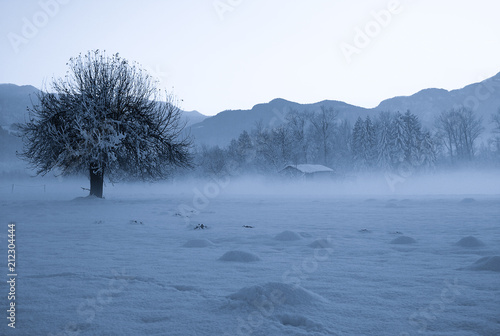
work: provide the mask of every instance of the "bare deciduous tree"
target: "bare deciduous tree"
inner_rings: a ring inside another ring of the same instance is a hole
[[[181,112],[171,95],[167,94],[166,101],[160,101],[160,94],[153,79],[142,69],[115,54],[111,56],[97,50],[71,59],[68,64],[69,70],[65,78],[52,81],[51,92],[40,92],[38,96],[39,103],[29,109],[31,113],[30,121],[22,126],[25,148],[22,154],[37,170],[39,174],[44,174],[57,167],[65,174],[80,172],[88,172],[90,179],[90,194],[102,198],[104,175],[114,180],[127,176],[144,179],[156,179],[166,177],[171,166],[190,166],[191,158],[189,152],[190,140],[182,135]]]
[[[322,163],[327,166],[331,164],[330,159],[330,154],[337,120],[338,112],[331,108],[327,108],[322,105],[320,111],[312,114],[310,120],[312,127],[312,131],[311,133],[316,141],[322,158]]]
[[[493,135],[494,135],[490,142],[493,146],[493,150],[495,151],[497,155],[500,155],[500,109],[498,109],[497,112],[492,115],[491,120],[493,123]]]
[[[310,118],[310,113],[306,112],[307,111],[300,112],[296,110],[292,110],[287,114],[286,119],[286,125],[290,133],[292,142],[293,149],[292,160],[294,164],[308,163],[308,158],[309,140],[307,136],[308,121]]]
[[[476,117],[474,113],[470,108],[460,107],[448,111],[442,112],[438,117],[436,121],[436,128],[438,129],[438,133],[446,148],[451,159],[466,160],[472,160],[475,153],[475,142],[483,130],[481,118]]]
[[[225,151],[218,146],[210,147],[205,146],[207,145],[202,145],[199,154],[200,162],[198,163],[202,168],[205,175],[212,177],[218,177],[222,176],[226,174],[227,164],[228,159]]]

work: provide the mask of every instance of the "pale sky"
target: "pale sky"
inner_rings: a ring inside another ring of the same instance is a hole
[[[327,99],[338,100],[365,107],[375,107],[381,100],[400,95],[409,95],[428,87],[455,89],[500,73],[500,1],[496,0],[317,0],[153,0],[131,1],[81,0],[50,0],[32,1],[0,0],[0,83],[28,84],[41,88],[55,77],[64,76],[69,58],[92,49],[103,49],[140,63],[169,90],[182,100],[181,108],[212,115],[227,109],[248,109],[257,104],[280,98],[302,103],[311,103]]]

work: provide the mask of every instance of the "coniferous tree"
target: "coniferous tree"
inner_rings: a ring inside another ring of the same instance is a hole
[[[391,131],[392,133],[391,124],[392,118],[390,113],[381,112],[376,128],[377,132],[377,166],[383,170],[388,171],[391,166]]]
[[[434,142],[430,133],[426,132],[422,134],[422,139],[420,145],[420,158],[419,162],[421,167],[426,170],[433,169],[435,167],[436,157],[436,151]]]
[[[369,116],[367,116],[365,120],[364,126],[363,145],[363,153],[364,165],[367,167],[373,167],[376,161],[377,156],[376,147],[376,133],[375,128]]]
[[[364,130],[364,123],[361,117],[359,116],[354,125],[352,136],[352,145],[351,145],[353,156],[354,163],[357,168],[362,168],[363,164]]]
[[[420,146],[422,139],[422,134],[420,121],[419,121],[417,116],[408,111],[402,116],[405,126],[405,156],[404,160],[414,168],[419,166],[420,162]]]
[[[391,146],[391,162],[393,167],[396,168],[405,161],[405,153],[407,152],[406,143],[406,129],[403,117],[400,112],[397,112],[393,119],[392,123],[391,132],[391,138],[390,142]]]

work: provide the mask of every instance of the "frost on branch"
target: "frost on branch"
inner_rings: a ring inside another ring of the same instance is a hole
[[[92,51],[69,60],[69,70],[65,78],[52,81],[50,92],[41,92],[38,97],[40,103],[29,108],[31,120],[22,127],[25,143],[24,157],[37,169],[39,174],[44,174],[55,168],[59,168],[65,174],[85,172],[90,174],[92,195],[92,177],[96,177],[102,191],[102,180],[105,175],[114,180],[129,177],[144,179],[156,179],[166,177],[173,166],[189,167],[191,159],[189,152],[190,139],[182,135],[184,125],[180,123],[181,112],[172,96],[166,93],[163,100],[152,78],[135,64],[131,64],[117,55],[108,56],[101,51]]]

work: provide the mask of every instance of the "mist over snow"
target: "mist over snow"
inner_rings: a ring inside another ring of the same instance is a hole
[[[65,178],[2,179],[0,183],[0,220],[5,223],[15,222],[18,254],[17,328],[24,335],[293,335],[416,335],[438,333],[442,335],[494,335],[498,332],[500,233],[499,175],[493,171],[476,174],[467,171],[410,177],[391,190],[384,176],[361,176],[351,181],[279,181],[261,177],[175,180],[162,183],[118,183],[105,185],[105,199],[85,197],[88,180]],[[7,235],[7,230],[0,235],[2,250],[6,253]],[[5,323],[0,326],[2,335],[10,332]],[[0,291],[8,292],[7,282],[2,282]]]
[[[0,221],[6,228],[0,235],[1,250],[6,256],[13,238],[6,225],[15,226],[17,288],[5,281],[0,284],[0,293],[16,293],[15,307],[9,306],[7,323],[0,324],[0,335],[12,333],[14,317],[20,335],[396,335],[499,335],[500,185],[498,138],[488,133],[488,146],[471,143],[469,138],[482,128],[470,110],[459,109],[442,113],[441,125],[453,138],[427,132],[413,113],[381,113],[373,118],[359,116],[353,127],[347,120],[339,120],[335,111],[321,106],[315,113],[292,112],[282,125],[273,128],[256,126],[224,146],[197,144],[189,149],[194,159],[192,168],[161,167],[164,179],[156,182],[141,182],[139,176],[111,175],[115,182],[104,179],[104,198],[89,195],[89,179],[84,173],[64,175],[57,169],[39,178],[18,159],[15,150],[22,148],[15,125],[1,130],[3,157],[0,167]],[[144,169],[150,162],[137,151]],[[6,307],[13,302],[5,295],[3,301]],[[117,154],[117,141],[108,146]],[[127,168],[127,159],[118,162]],[[134,166],[133,170],[140,175],[142,170]]]
[[[0,65],[0,255],[3,277],[0,283],[0,336],[422,336],[500,336],[500,86],[499,1],[409,0],[333,1],[161,1],[38,0],[34,1],[0,1]]]
[[[444,195],[460,197],[466,195],[498,195],[500,190],[500,171],[487,169],[483,170],[462,169],[458,170],[407,176],[394,175],[381,173],[363,174],[347,179],[292,180],[284,178],[257,175],[253,176],[227,176],[208,178],[181,177],[162,182],[105,182],[105,199],[142,197],[153,198],[165,195],[197,195],[203,198],[216,200],[220,195],[262,196],[291,197],[298,198],[312,196],[324,197],[363,196],[377,195],[384,196],[411,196]],[[23,174],[16,175],[8,174],[2,178],[0,175],[0,195],[6,198],[35,198],[67,200],[88,196],[88,179],[73,177],[27,177]]]

